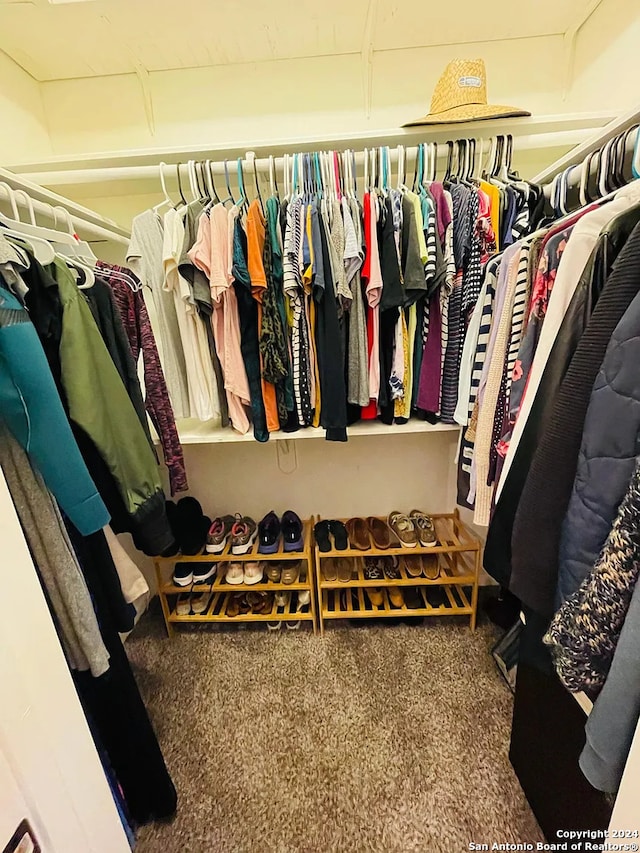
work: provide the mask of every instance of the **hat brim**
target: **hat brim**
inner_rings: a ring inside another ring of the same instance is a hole
[[[530,112],[509,106],[485,104],[471,104],[457,107],[438,113],[430,113],[423,117],[402,125],[402,127],[408,127],[428,125],[458,123],[512,117],[522,117],[531,116]]]

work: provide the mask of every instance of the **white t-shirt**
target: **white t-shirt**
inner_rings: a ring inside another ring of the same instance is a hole
[[[170,399],[175,418],[189,418],[190,410],[186,365],[173,295],[164,289],[163,242],[164,238],[162,219],[152,210],[148,210],[134,218],[126,260],[131,268],[151,294],[153,309],[149,312]]]
[[[164,229],[163,257],[165,278],[163,288],[173,294],[179,331],[186,364],[186,374],[190,404],[190,417],[205,421],[213,420],[220,424],[221,416],[216,378],[214,372],[206,332],[191,298],[191,293],[187,280],[179,273],[179,262],[182,252],[185,230],[183,219],[179,211],[172,209],[165,214]]]

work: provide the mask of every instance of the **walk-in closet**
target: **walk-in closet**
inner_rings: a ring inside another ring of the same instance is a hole
[[[0,632],[0,852],[7,853],[448,853],[471,850],[640,850],[640,586],[640,343],[640,10],[629,0],[420,5],[413,0],[297,3],[112,0],[0,0],[0,513],[5,590]]]

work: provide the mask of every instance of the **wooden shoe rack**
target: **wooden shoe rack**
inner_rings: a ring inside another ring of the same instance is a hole
[[[481,546],[480,541],[461,520],[457,509],[454,513],[432,515],[438,542],[435,547],[393,547],[383,550],[378,549],[372,544],[368,550],[353,549],[349,544],[348,550],[323,552],[315,545],[320,631],[324,634],[324,620],[393,617],[469,616],[471,629],[475,630],[476,622]],[[399,571],[400,577],[396,579],[366,580],[364,576],[364,561],[366,557],[403,556],[437,555],[441,574],[436,580],[409,576],[400,562]],[[352,577],[348,582],[326,580],[321,569],[326,559],[347,558],[352,562]],[[395,607],[391,604],[388,593],[389,587],[413,587],[417,589],[424,606],[419,608]],[[380,588],[384,602],[379,606],[373,606],[366,595],[366,588]],[[440,600],[434,606],[435,594]]]
[[[230,541],[226,544],[223,552],[219,554],[202,553],[196,556],[177,555],[169,558],[158,557],[154,561],[160,599],[168,636],[173,637],[175,624],[221,623],[234,624],[242,622],[311,622],[315,634],[316,628],[316,603],[313,565],[312,534],[313,520],[304,521],[304,543],[302,551],[284,552],[281,538],[279,552],[272,554],[259,554],[257,539],[248,554],[232,555]],[[172,578],[175,564],[181,562],[198,563],[221,563],[260,561],[268,562],[277,561],[288,562],[297,560],[302,562],[298,580],[293,584],[275,583],[265,580],[256,584],[230,585],[217,571],[212,582],[182,587],[174,584]],[[287,591],[291,593],[289,604],[283,609],[278,609],[275,600],[270,613],[241,613],[235,616],[228,615],[227,610],[234,593],[265,592],[275,593]],[[185,593],[199,593],[212,592],[211,600],[205,612],[201,614],[179,615],[176,610],[178,595]],[[296,612],[296,591],[310,591],[310,602],[304,612]]]

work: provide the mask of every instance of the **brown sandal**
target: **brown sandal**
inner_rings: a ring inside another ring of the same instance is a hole
[[[241,603],[244,599],[244,593],[232,593],[227,601],[225,612],[227,616],[232,618],[238,616],[241,611]]]
[[[367,522],[372,540],[375,547],[380,550],[385,550],[391,547],[399,544],[397,538],[393,533],[385,521],[376,517],[368,517]]]
[[[369,528],[366,521],[362,518],[351,518],[346,522],[346,527],[351,547],[358,550],[369,550],[371,546],[369,534]]]

